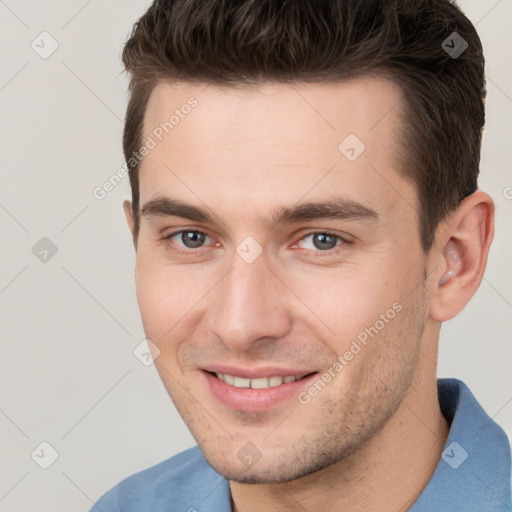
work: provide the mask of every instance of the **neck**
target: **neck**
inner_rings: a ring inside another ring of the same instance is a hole
[[[230,482],[233,512],[254,512],[262,510],[272,510],[278,512],[321,509],[336,511],[365,512],[369,510],[378,510],[382,512],[408,511],[431,478],[439,461],[448,435],[449,427],[441,412],[438,399],[435,371],[421,379],[415,379],[401,405],[380,431],[348,457],[322,470],[295,480],[278,484],[252,485]]]

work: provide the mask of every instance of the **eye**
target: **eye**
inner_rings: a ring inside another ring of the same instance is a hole
[[[331,233],[325,232],[318,232],[314,233],[311,233],[302,238],[298,243],[302,244],[302,248],[325,252],[335,248],[336,247],[343,244],[345,240],[339,236]]]
[[[166,241],[167,240],[173,241],[179,247],[184,247],[188,249],[196,249],[202,247],[207,239],[211,238],[203,232],[194,230],[183,230],[171,234],[165,237]]]

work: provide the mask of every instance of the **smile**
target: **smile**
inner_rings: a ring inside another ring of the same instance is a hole
[[[202,371],[206,381],[206,388],[210,391],[212,398],[232,410],[239,410],[249,412],[264,412],[286,404],[293,407],[293,400],[298,403],[297,395],[306,388],[319,372],[303,373],[293,376],[289,375],[281,376],[277,375],[265,377],[260,376],[252,378],[239,376],[220,372]]]
[[[277,376],[256,378],[252,379],[216,372],[215,374],[219,379],[228,384],[238,388],[264,389],[281,385],[284,383],[291,383],[300,380],[306,376],[306,374],[298,376]]]

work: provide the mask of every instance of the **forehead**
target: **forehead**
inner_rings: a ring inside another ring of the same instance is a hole
[[[233,144],[246,142],[252,143],[268,141],[295,142],[307,138],[316,142],[323,140],[328,144],[338,141],[344,134],[353,133],[364,139],[369,139],[372,132],[381,137],[389,132],[390,127],[397,125],[403,101],[401,91],[394,82],[374,77],[365,76],[350,80],[332,83],[285,83],[265,82],[259,85],[224,87],[199,83],[173,83],[161,82],[152,91],[145,111],[144,132],[149,133],[174,115],[172,135],[179,137],[180,132],[186,132],[186,126],[192,123],[196,137],[201,138],[205,143],[226,145],[226,138]],[[187,108],[192,97],[198,105],[192,109]],[[191,113],[192,121],[181,123]]]
[[[159,195],[176,194],[193,198],[190,192],[214,202],[217,195],[226,197],[236,191],[240,206],[253,204],[268,205],[271,198],[283,205],[300,199],[301,195],[308,194],[308,199],[331,193],[333,189],[363,204],[376,197],[392,203],[402,196],[411,194],[410,187],[398,171],[400,167],[396,151],[400,144],[400,114],[404,108],[401,92],[394,83],[378,78],[362,77],[350,81],[317,84],[293,83],[266,83],[256,86],[234,88],[192,83],[161,83],[156,86],[149,99],[145,115],[143,140],[154,139],[154,147],[141,162],[140,181],[141,204]]]

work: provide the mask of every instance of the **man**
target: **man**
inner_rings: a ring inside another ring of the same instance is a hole
[[[494,200],[477,186],[485,91],[483,48],[473,26],[454,4],[446,0],[312,0],[299,2],[268,0],[156,0],[136,25],[122,56],[132,81],[123,143],[132,187],[132,201],[123,205],[136,250],[136,289],[144,328],[161,379],[198,445],[128,479],[103,496],[92,510],[111,511],[381,511],[510,511],[510,448],[504,432],[489,418],[462,381],[436,379],[437,349],[441,323],[455,317],[474,295],[482,279],[494,230]]]

